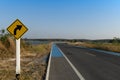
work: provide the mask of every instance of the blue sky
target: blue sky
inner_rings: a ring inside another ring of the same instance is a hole
[[[120,37],[120,0],[0,0],[0,29],[2,28],[6,29],[12,22],[18,18],[19,19],[29,28],[29,31],[22,37],[27,38],[54,38],[77,39],[110,39],[114,37]]]

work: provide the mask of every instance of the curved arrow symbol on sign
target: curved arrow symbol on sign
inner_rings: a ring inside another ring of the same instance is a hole
[[[17,25],[17,26],[14,30],[14,34],[15,36],[18,29],[20,31],[22,27],[22,25]]]

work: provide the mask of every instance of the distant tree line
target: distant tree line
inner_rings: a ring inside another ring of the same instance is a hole
[[[112,43],[120,43],[120,38],[114,37],[113,39],[108,42]]]

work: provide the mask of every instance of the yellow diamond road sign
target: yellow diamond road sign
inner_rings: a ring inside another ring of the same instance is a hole
[[[6,29],[17,39],[19,39],[28,29],[21,21],[17,19],[18,20],[16,20]]]

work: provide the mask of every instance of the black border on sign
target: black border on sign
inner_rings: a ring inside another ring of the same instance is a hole
[[[28,31],[28,28],[18,19],[16,19],[7,29],[8,32],[12,35],[18,40],[20,37],[21,39],[21,37],[24,33]],[[13,34],[8,30],[10,26],[11,26],[17,21],[19,21],[26,29],[26,31],[18,38],[16,38],[14,34]]]

